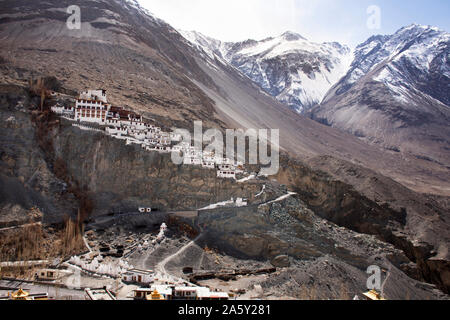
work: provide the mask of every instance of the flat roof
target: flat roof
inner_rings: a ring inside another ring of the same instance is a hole
[[[138,289],[132,290],[135,292],[151,292],[156,291],[148,288],[140,288]]]
[[[129,272],[138,273],[147,274],[151,274],[155,273],[151,270],[135,269],[130,269],[126,271]]]
[[[106,289],[85,289],[86,292],[91,299],[92,300],[116,300],[114,296]]]
[[[198,291],[199,287],[175,287],[175,291]]]

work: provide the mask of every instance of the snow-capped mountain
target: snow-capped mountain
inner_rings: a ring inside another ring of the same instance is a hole
[[[394,150],[411,152],[423,158],[442,163],[448,163],[448,142],[450,135],[448,123],[450,119],[450,34],[435,27],[412,25],[398,30],[395,34],[387,36],[374,36],[356,48],[354,60],[349,71],[328,93],[321,105],[311,110],[312,118],[350,132],[356,135]]]
[[[252,40],[235,43],[224,43],[196,32],[187,32],[181,31],[182,35],[197,47],[203,50],[209,57],[223,59],[241,71],[267,93],[300,113],[321,102],[327,92],[347,71],[352,60],[352,54],[349,48],[338,43],[316,43],[309,41],[300,35],[292,32],[287,32],[279,36],[265,39],[260,41]]]
[[[441,80],[450,79],[450,67],[448,59],[450,34],[436,28],[417,25],[412,25],[401,29],[392,36],[375,36],[358,46],[355,52],[355,58],[349,71],[346,76],[340,83],[341,89],[337,94],[341,94],[346,91],[359,80],[373,71],[371,78],[386,85],[392,92],[396,98],[402,101],[416,103],[415,101],[409,101],[406,91],[411,90],[412,86],[416,89],[425,93],[445,104],[450,105],[450,93],[448,89],[448,82]],[[438,76],[439,81],[432,86],[429,82]]]

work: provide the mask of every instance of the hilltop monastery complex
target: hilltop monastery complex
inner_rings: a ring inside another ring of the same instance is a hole
[[[144,120],[142,116],[119,107],[112,106],[107,100],[106,90],[89,90],[81,93],[76,101],[75,107],[71,107],[58,105],[51,108],[52,111],[65,119],[79,123],[78,127],[88,129],[90,124],[94,124],[104,127],[105,133],[117,139],[124,140],[127,145],[134,144],[140,145],[144,149],[148,151],[154,151],[163,153],[178,152],[183,153],[184,157],[183,165],[196,165],[211,169],[217,169],[217,176],[221,178],[236,179],[236,173],[242,173],[243,166],[242,163],[237,163],[229,159],[216,157],[214,153],[208,153],[197,149],[188,142],[180,142],[182,137],[174,133],[163,132],[160,128],[152,125]],[[88,126],[82,126],[83,123]]]

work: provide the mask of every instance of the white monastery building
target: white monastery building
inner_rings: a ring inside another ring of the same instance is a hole
[[[225,179],[236,179],[236,174],[243,173],[243,164],[227,158],[217,155],[213,152],[198,150],[188,142],[180,142],[182,138],[179,134],[164,132],[159,128],[145,121],[142,116],[132,111],[126,110],[121,107],[115,107],[108,103],[106,90],[100,89],[81,92],[78,99],[76,99],[75,107],[62,106],[57,105],[51,108],[51,111],[71,121],[75,121],[81,123],[87,123],[85,128],[90,128],[89,123],[104,126],[104,132],[108,135],[120,140],[124,140],[127,145],[137,144],[144,150],[163,153],[178,152],[183,154],[184,159],[183,164],[188,165],[202,166],[204,168],[217,170],[217,177]],[[90,129],[100,131],[100,129]]]
[[[88,90],[88,91],[80,93],[79,99],[76,100],[74,121],[89,122],[104,125],[106,124],[108,113],[111,107],[107,102],[106,90]]]

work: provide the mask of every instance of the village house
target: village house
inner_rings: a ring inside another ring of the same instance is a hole
[[[147,296],[151,296],[154,290],[147,288],[138,288],[140,289],[133,290],[134,294],[134,300],[148,300]],[[161,300],[166,300],[164,299],[158,299]]]
[[[197,287],[175,287],[173,290],[173,300],[196,300],[197,298]]]
[[[43,269],[36,272],[35,277],[37,280],[52,281],[59,279],[61,276],[59,270],[49,269]]]
[[[150,270],[135,269],[131,269],[122,275],[122,278],[123,282],[128,283],[135,283],[141,285],[147,285],[151,284],[154,280],[154,272]]]

